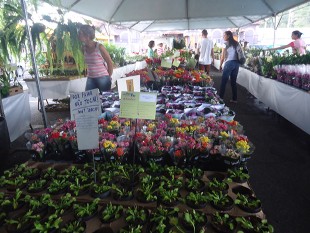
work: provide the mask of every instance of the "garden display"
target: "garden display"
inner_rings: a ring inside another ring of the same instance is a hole
[[[61,194],[56,193],[48,194],[43,190],[37,193],[29,192],[29,187],[32,183],[28,183],[26,187],[12,191],[8,190],[10,180],[15,178],[16,171],[22,170],[21,176],[26,177],[28,169],[36,169],[40,171],[40,176],[34,179],[33,183],[38,181],[48,172],[54,169],[58,171],[57,175],[52,179],[47,180],[49,188],[54,181],[61,180],[67,177],[68,187],[76,183],[76,179],[69,179],[68,173],[82,178],[85,173],[90,174],[92,164],[80,164],[62,163],[60,167],[59,163],[29,162],[25,164],[17,165],[12,169],[8,170],[1,178],[4,186],[0,189],[1,210],[0,232],[50,232],[54,231],[65,232],[92,232],[104,228],[108,232],[161,232],[167,230],[174,232],[234,232],[234,230],[273,233],[273,228],[267,221],[261,209],[261,203],[252,191],[251,195],[237,193],[233,190],[239,187],[251,190],[247,182],[241,184],[233,182],[230,177],[229,173],[221,172],[202,171],[197,168],[184,170],[174,166],[165,166],[161,169],[154,169],[157,163],[151,162],[145,166],[135,165],[135,170],[139,171],[136,175],[131,177],[128,186],[120,186],[124,181],[123,171],[131,170],[133,165],[129,164],[123,164],[119,161],[100,163],[95,164],[98,173],[109,176],[107,170],[114,175],[109,184],[111,195],[93,197],[91,189],[83,193],[79,193],[75,196],[68,191]],[[209,184],[217,178],[222,177],[219,182],[223,182],[228,185],[227,193],[211,190]],[[198,191],[189,191],[186,184],[194,177],[199,177],[203,187]],[[142,200],[138,199],[140,191],[145,189],[145,185],[152,181],[149,188],[152,197],[149,202],[145,201],[148,195]],[[119,192],[115,186],[124,188],[133,194],[131,199],[121,199],[117,196]],[[92,179],[88,180],[89,187],[99,187],[107,184]],[[169,182],[173,179],[179,182]],[[255,211],[250,207],[256,207]]]

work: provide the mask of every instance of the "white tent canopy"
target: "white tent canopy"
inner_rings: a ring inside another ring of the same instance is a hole
[[[111,24],[120,25],[140,32],[164,30],[191,30],[207,28],[209,29],[216,28],[239,28],[270,16],[274,16],[279,13],[309,1],[303,0],[48,0],[56,6],[60,3],[63,8],[107,22]]]

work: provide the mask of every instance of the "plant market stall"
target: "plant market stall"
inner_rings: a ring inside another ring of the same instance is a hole
[[[310,94],[306,92],[285,84],[272,79],[270,79],[263,77],[243,68],[240,68],[237,80],[237,83],[244,87],[259,100],[291,122],[310,135],[310,120],[309,116],[310,112]]]

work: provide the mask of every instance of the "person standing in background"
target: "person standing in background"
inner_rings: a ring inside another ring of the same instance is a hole
[[[155,45],[155,43],[152,39],[151,41],[149,41],[148,45],[148,49],[147,54],[148,58],[154,58],[154,53],[153,49]]]
[[[214,52],[213,50],[214,46],[212,41],[207,38],[208,34],[207,30],[204,29],[202,32],[202,39],[200,47],[199,56],[199,69],[205,71],[208,75],[210,71],[210,67],[214,62]]]
[[[82,25],[79,29],[78,36],[80,41],[83,43],[82,50],[84,54],[85,63],[87,64],[87,78],[85,91],[90,90],[98,88],[100,92],[111,91],[111,78],[113,71],[113,62],[108,52],[104,46],[98,42],[94,41],[95,37],[95,28],[89,25]]]
[[[230,102],[235,103],[237,103],[237,84],[236,82],[238,74],[239,68],[239,63],[237,53],[237,47],[241,45],[235,40],[231,31],[225,31],[223,35],[223,38],[225,42],[225,46],[222,50],[222,53],[220,63],[220,71],[224,70],[223,71],[220,89],[219,95],[222,100],[224,97],[227,81],[228,83],[229,76],[230,78],[232,91],[232,100],[230,100]],[[225,64],[223,69],[222,66],[225,61]]]
[[[293,54],[297,54],[302,55],[306,54],[306,47],[305,43],[301,38],[302,33],[299,31],[297,30],[292,32],[291,37],[294,41],[293,41],[290,43],[289,44],[274,48],[266,49],[267,51],[270,50],[278,50],[287,48],[291,47],[292,49]]]
[[[158,57],[160,57],[164,52],[163,43],[159,43],[158,45],[157,52]]]

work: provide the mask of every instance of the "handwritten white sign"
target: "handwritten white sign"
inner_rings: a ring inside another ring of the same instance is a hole
[[[128,92],[140,92],[140,75],[135,75],[137,76],[132,76],[125,78],[117,79],[117,84],[119,96],[120,100],[121,98],[121,94],[123,91]]]

